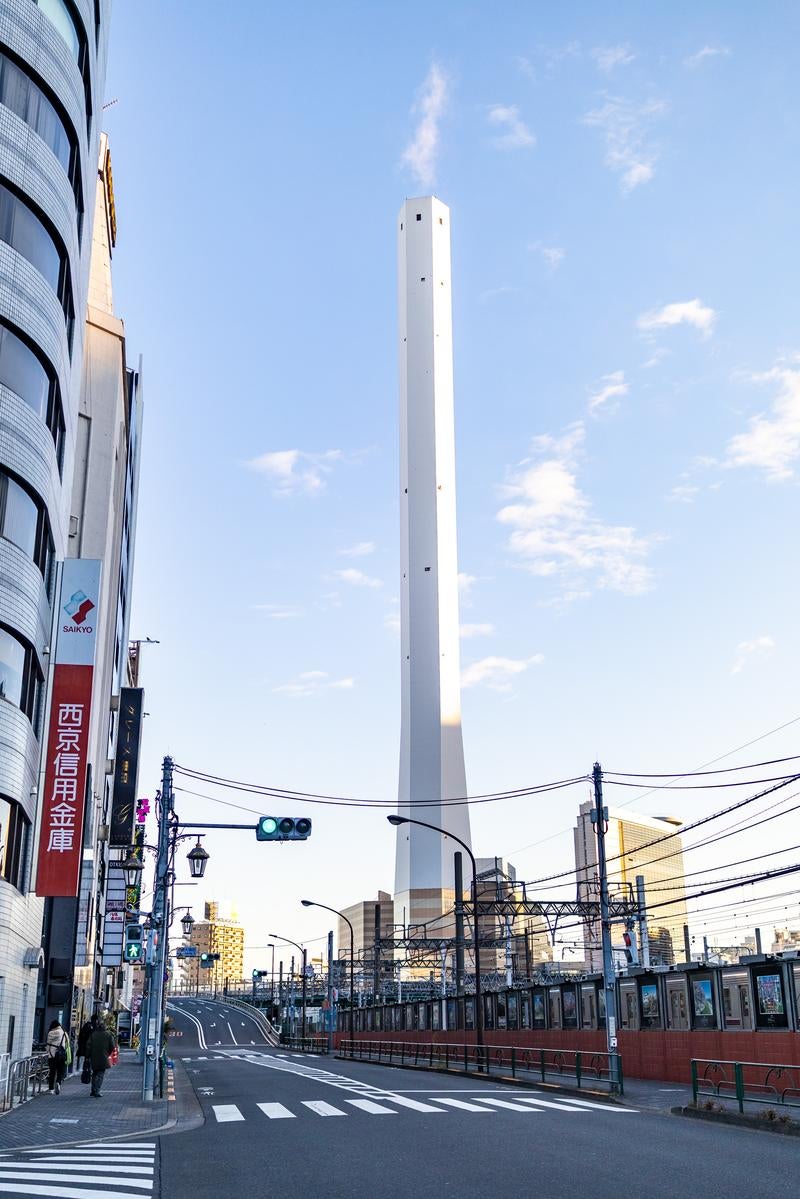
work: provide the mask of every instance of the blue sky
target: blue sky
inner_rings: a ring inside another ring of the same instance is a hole
[[[796,536],[800,419],[797,203],[800,115],[794,83],[797,7],[775,3],[766,22],[741,5],[525,4],[262,4],[160,3],[116,5],[107,93],[119,226],[113,283],[131,354],[144,354],[146,413],[133,634],[161,640],[144,658],[148,719],[142,794],[155,789],[162,754],[213,773],[307,791],[390,799],[396,792],[399,698],[395,216],[405,196],[434,192],[452,207],[459,533],[465,753],[471,794],[584,773],[595,758],[616,771],[688,770],[795,718],[798,642]],[[203,895],[235,898],[255,945],[269,924],[297,939],[325,933],[321,914],[298,909],[299,888],[336,907],[393,887],[393,837],[380,812],[317,808],[313,838],[304,846],[258,846],[232,832],[207,839],[212,861]],[[578,790],[472,809],[475,849],[509,856],[524,879],[569,866]],[[670,810],[687,820],[722,805],[726,793],[694,792],[640,801],[643,812]],[[791,754],[797,724],[722,764]],[[225,819],[224,809],[184,795],[178,808],[186,819]],[[787,819],[767,826],[762,845],[791,844]]]

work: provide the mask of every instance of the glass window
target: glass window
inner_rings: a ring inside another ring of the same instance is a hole
[[[73,14],[64,0],[36,0],[38,6],[54,26],[69,48],[75,59],[79,59],[81,46],[79,34]]]
[[[34,558],[39,512],[36,504],[26,491],[0,470],[0,535],[12,542],[25,552],[29,557]]]
[[[29,823],[20,805],[13,801],[0,796],[0,877],[18,889],[23,890],[23,882],[26,859]]]
[[[35,267],[47,279],[54,291],[58,292],[62,265],[62,256],[59,252],[52,237],[38,217],[15,195],[4,185],[0,183],[0,238],[15,249]]]
[[[23,695],[23,684],[25,675],[26,653],[24,646],[4,629],[0,627],[0,698],[20,707]]]
[[[36,84],[9,58],[0,53],[0,101],[14,112],[39,134],[59,160],[66,171],[70,172],[71,158],[71,143],[65,126],[55,108]]]
[[[50,387],[50,380],[44,367],[34,352],[17,336],[8,327],[0,326],[0,382],[11,390],[24,401],[43,419],[47,419]]]

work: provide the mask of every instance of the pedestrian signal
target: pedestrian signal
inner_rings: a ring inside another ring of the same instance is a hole
[[[311,833],[312,823],[309,818],[302,818],[264,816],[260,818],[256,827],[256,836],[259,841],[273,841],[306,840]]]
[[[143,960],[143,946],[142,942],[143,930],[141,924],[128,924],[125,928],[123,959],[125,963],[137,964]]]

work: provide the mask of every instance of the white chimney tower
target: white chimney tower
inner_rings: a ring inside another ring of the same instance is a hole
[[[451,285],[450,208],[434,197],[407,200],[399,215],[399,312],[402,709],[398,812],[446,829],[470,844],[469,810],[466,805],[447,807],[441,801],[467,796],[461,724]],[[395,922],[425,922],[453,905],[453,854],[460,846],[436,833],[410,824],[397,828],[395,892]],[[464,862],[465,883],[470,877],[469,861]]]

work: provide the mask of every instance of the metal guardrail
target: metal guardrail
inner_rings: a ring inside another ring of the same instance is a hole
[[[296,1038],[281,1038],[280,1047],[286,1049],[293,1051],[318,1055],[328,1054],[328,1038],[326,1034],[319,1036],[311,1036]]]
[[[621,1055],[603,1052],[512,1046],[416,1042],[398,1042],[375,1039],[356,1040],[342,1039],[336,1057],[454,1072],[471,1073],[501,1074],[515,1078],[546,1082],[555,1079],[578,1088],[605,1084],[611,1092],[624,1094],[624,1084]]]
[[[693,1101],[696,1106],[699,1097],[735,1099],[740,1113],[744,1112],[745,1102],[786,1107],[800,1107],[800,1066],[770,1063],[741,1062],[707,1059],[691,1059],[691,1070]]]
[[[279,1035],[277,1031],[261,1010],[254,1005],[241,1000],[226,996],[220,998],[220,1002],[236,1007],[245,1012],[258,1024],[268,1041],[272,1046],[277,1046],[279,1042]]]
[[[9,1062],[2,1097],[2,1110],[5,1111],[32,1098],[41,1092],[48,1079],[49,1067],[49,1054],[37,1054]]]

